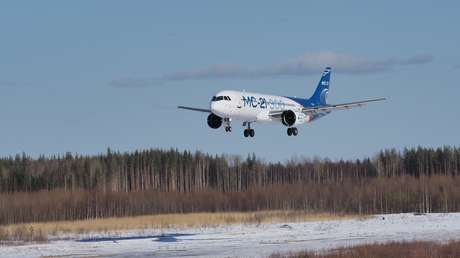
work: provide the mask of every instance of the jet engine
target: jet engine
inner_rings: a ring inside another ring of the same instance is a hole
[[[222,118],[212,113],[208,116],[207,120],[208,126],[211,128],[215,129],[219,128],[222,124]]]
[[[284,125],[289,127],[295,124],[296,120],[297,120],[297,116],[294,111],[291,110],[287,110],[283,112],[281,116],[281,120]]]

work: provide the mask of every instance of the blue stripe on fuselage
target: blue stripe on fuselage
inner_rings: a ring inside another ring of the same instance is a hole
[[[313,107],[318,106],[317,104],[313,102],[309,99],[299,98],[286,96],[286,98],[288,98],[296,102],[304,107]]]
[[[306,108],[313,107],[317,107],[326,106],[328,105],[322,105],[321,103],[317,103],[313,101],[310,99],[299,98],[286,96],[286,98],[288,98],[296,102]],[[331,112],[326,112],[328,113],[323,113],[313,114],[313,116],[310,121],[312,121],[320,118],[330,113]]]

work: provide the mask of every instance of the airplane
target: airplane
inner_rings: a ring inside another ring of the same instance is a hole
[[[269,95],[242,91],[226,90],[221,91],[212,97],[209,109],[183,106],[177,106],[182,109],[208,113],[207,123],[210,128],[219,129],[224,123],[226,132],[231,132],[231,123],[234,119],[243,121],[244,133],[244,137],[255,137],[255,132],[251,125],[257,122],[272,122],[279,123],[287,127],[287,136],[298,136],[298,131],[297,126],[306,123],[312,122],[330,113],[335,110],[346,109],[363,106],[367,103],[386,100],[384,98],[380,98],[357,101],[339,104],[327,104],[326,100],[329,90],[329,84],[331,76],[331,67],[326,67],[323,73],[315,91],[310,98],[303,98]]]

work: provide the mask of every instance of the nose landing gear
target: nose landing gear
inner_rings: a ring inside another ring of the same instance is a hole
[[[230,123],[231,119],[230,121],[230,118],[224,118],[224,122],[226,126],[225,127],[225,131],[227,132],[231,132],[231,128],[232,130]]]

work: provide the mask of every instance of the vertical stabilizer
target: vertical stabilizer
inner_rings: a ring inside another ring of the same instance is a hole
[[[321,78],[315,91],[313,95],[311,96],[310,100],[314,103],[320,105],[324,105],[326,104],[326,100],[329,89],[329,85],[331,74],[331,69],[330,67],[326,67],[326,68],[322,74]]]

